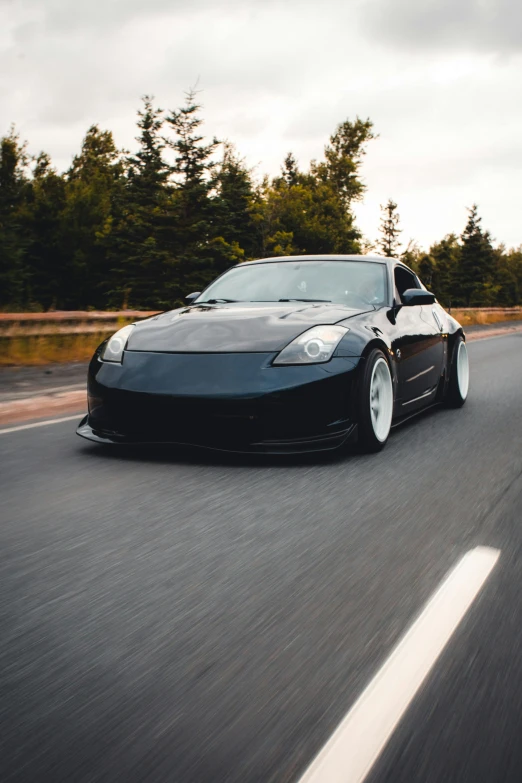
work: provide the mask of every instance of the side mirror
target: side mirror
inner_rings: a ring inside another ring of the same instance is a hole
[[[404,306],[429,305],[435,303],[436,299],[434,294],[423,289],[408,289],[403,292],[401,299]]]
[[[195,299],[196,299],[200,296],[201,292],[196,292],[188,294],[184,297],[188,304],[189,304],[193,303]]]

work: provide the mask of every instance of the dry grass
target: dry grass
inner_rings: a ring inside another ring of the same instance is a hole
[[[66,311],[49,313],[0,313],[0,366],[30,366],[83,361],[89,360],[97,346],[119,328],[154,313],[134,311],[110,312],[73,312]]]
[[[511,321],[522,320],[522,308],[474,308],[466,309],[456,308],[451,310],[451,315],[464,326],[493,324]]]
[[[82,361],[88,361],[98,345],[114,332],[113,328],[110,332],[100,332],[84,334],[68,334],[42,335],[11,337],[0,337],[0,366],[15,365],[24,365],[29,366]]]

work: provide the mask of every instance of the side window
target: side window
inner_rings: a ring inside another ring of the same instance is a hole
[[[419,288],[419,285],[415,276],[409,271],[403,267],[397,266],[394,271],[394,275],[396,295],[402,303],[402,294],[407,290],[413,288]]]

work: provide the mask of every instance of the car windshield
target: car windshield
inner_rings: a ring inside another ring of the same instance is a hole
[[[378,306],[385,304],[387,291],[385,265],[380,263],[359,261],[297,261],[270,262],[253,265],[238,266],[230,270],[210,285],[196,301],[195,303],[232,301],[267,302],[294,301],[327,301],[354,307],[360,307],[368,304]]]

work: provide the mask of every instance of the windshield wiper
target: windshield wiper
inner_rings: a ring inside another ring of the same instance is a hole
[[[333,300],[323,299],[300,298],[282,298],[277,301],[282,302],[330,302]]]
[[[233,303],[239,301],[239,300],[223,298],[214,298],[216,299],[211,299],[194,303],[199,305],[202,304],[208,304],[229,303]]]

